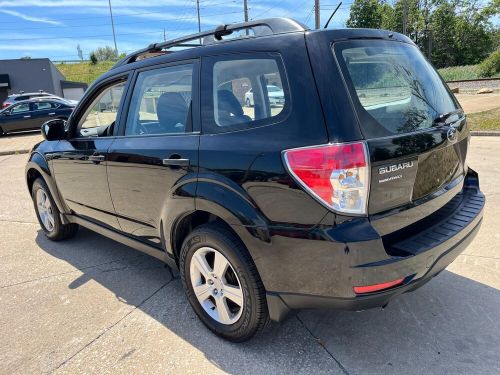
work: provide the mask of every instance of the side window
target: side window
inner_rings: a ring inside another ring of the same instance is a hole
[[[289,100],[289,95],[283,81],[283,76],[279,69],[280,60],[273,58],[251,58],[245,59],[239,58],[232,60],[226,59],[222,61],[217,61],[213,66],[213,108],[215,125],[220,128],[231,127],[246,128],[244,127],[260,126],[270,123],[272,118],[279,116],[284,110]]]
[[[170,134],[192,132],[191,109],[193,78],[193,64],[188,64],[145,71],[139,73],[132,97],[124,135]]]
[[[33,109],[34,111],[41,110],[45,110],[50,109],[54,107],[50,102],[36,102],[34,103],[33,104]]]
[[[77,137],[90,136],[101,136],[111,134],[111,126],[115,123],[119,106],[122,99],[126,82],[120,82],[104,89],[92,102],[88,107],[78,124]]]
[[[30,104],[28,103],[22,103],[24,104],[20,104],[11,109],[11,114],[15,114],[29,112],[30,110]]]

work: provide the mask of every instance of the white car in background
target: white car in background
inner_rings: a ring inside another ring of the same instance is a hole
[[[271,106],[283,106],[285,101],[283,89],[279,88],[278,86],[272,85],[266,85],[267,89],[269,101]],[[253,90],[251,89],[245,93],[245,103],[247,107],[251,107],[255,105],[254,101]]]

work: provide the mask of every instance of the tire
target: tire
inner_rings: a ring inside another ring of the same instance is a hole
[[[264,287],[256,268],[247,250],[240,239],[222,225],[215,223],[210,223],[198,227],[188,235],[183,244],[180,256],[180,276],[188,299],[193,309],[200,319],[212,332],[221,337],[234,342],[245,342],[270,323]],[[228,263],[224,276],[219,278],[215,265],[216,257],[221,261],[220,254]],[[208,266],[208,278],[196,278],[200,268],[199,257],[206,260],[205,266]],[[202,304],[196,294],[195,286],[201,299],[207,298]],[[227,315],[218,313],[220,311],[230,311]],[[241,306],[233,302],[241,300]],[[204,289],[209,291],[205,293],[199,293]],[[221,317],[226,317],[225,323]]]
[[[79,228],[78,224],[62,224],[59,211],[44,180],[42,178],[38,178],[33,182],[32,193],[32,197],[37,218],[43,231],[48,239],[55,241],[59,241],[71,238],[75,235]]]
[[[246,101],[246,106],[250,108],[251,107],[251,103],[249,98],[247,98]]]
[[[2,128],[0,126],[0,137],[4,136],[5,134]]]

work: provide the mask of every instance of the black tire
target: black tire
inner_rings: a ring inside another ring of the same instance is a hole
[[[0,126],[0,137],[4,136],[5,134],[2,128]]]
[[[78,224],[62,224],[59,211],[51,195],[50,191],[43,178],[38,178],[33,182],[32,193],[32,197],[37,218],[43,231],[48,239],[55,241],[59,241],[71,238],[75,235],[79,228]],[[39,190],[43,190],[50,202],[54,224],[52,229],[48,229],[42,221],[37,203],[37,194]]]
[[[234,342],[243,342],[248,340],[260,330],[266,327],[269,322],[269,316],[266,299],[265,290],[255,265],[247,250],[239,238],[224,226],[216,223],[210,223],[198,227],[188,235],[183,244],[180,256],[180,275],[188,299],[195,312],[204,324],[213,332],[221,337]],[[241,316],[234,324],[223,324],[212,318],[203,308],[195,295],[191,281],[190,272],[190,264],[195,251],[203,247],[210,247],[224,255],[234,270],[239,281],[243,295],[243,304]]]

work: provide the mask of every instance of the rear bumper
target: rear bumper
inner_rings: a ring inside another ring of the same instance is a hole
[[[478,233],[482,222],[485,199],[479,188],[477,174],[471,171],[467,177],[463,190],[441,209],[422,221],[402,230],[403,237],[383,236],[376,240],[364,241],[360,243],[346,242],[346,249],[352,249],[342,258],[338,256],[332,257],[331,261],[342,261],[340,265],[331,265],[331,269],[324,267],[320,270],[310,266],[307,278],[316,278],[323,273],[325,282],[322,288],[316,288],[314,293],[297,293],[292,290],[284,292],[268,292],[267,298],[271,319],[277,321],[283,319],[290,310],[309,308],[331,308],[355,311],[384,306],[393,298],[403,293],[417,289],[439,273],[455,260],[458,255],[464,251]],[[353,290],[354,286],[372,285],[398,279],[405,278],[401,285],[381,291],[367,294],[356,294]],[[343,285],[327,285],[333,280]],[[381,249],[384,255],[377,260],[375,254],[382,254]],[[333,278],[327,273],[336,273],[337,277]],[[361,229],[367,230],[366,223]],[[327,264],[330,259],[323,259]]]

